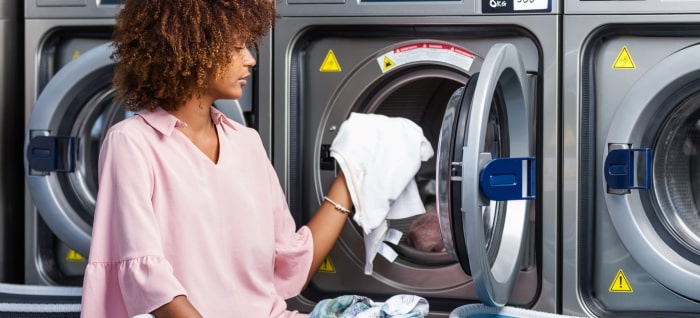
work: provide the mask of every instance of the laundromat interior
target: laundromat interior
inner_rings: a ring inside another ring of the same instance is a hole
[[[502,311],[500,317],[574,316],[579,317],[697,317],[700,313],[700,209],[700,98],[700,2],[678,0],[278,0],[276,24],[251,52],[257,61],[241,99],[215,101],[214,106],[236,122],[256,130],[275,169],[297,227],[309,222],[339,170],[328,151],[342,123],[354,112],[407,118],[419,126],[436,154],[422,164],[414,178],[427,213],[434,213],[436,222],[430,228],[440,247],[427,249],[414,244],[408,234],[419,216],[387,222],[404,236],[390,244],[397,258],[375,257],[371,274],[366,274],[363,229],[349,218],[338,240],[307,287],[297,296],[286,300],[288,309],[309,314],[321,300],[347,295],[363,295],[380,302],[400,293],[421,296],[431,305],[428,317],[459,317],[455,310],[466,305],[484,305],[494,318],[502,308],[523,309],[517,315]],[[0,0],[0,188],[0,317],[79,317],[83,275],[87,266],[98,183],[97,164],[102,139],[110,126],[134,114],[114,99],[111,36],[122,0]],[[488,180],[501,174],[517,175],[517,181],[505,187],[491,187]]]

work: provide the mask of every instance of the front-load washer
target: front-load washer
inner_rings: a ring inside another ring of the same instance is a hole
[[[353,220],[346,223],[335,247],[301,296],[289,301],[291,307],[307,313],[318,300],[346,294],[362,294],[380,301],[397,294],[413,294],[428,298],[432,316],[444,316],[457,306],[482,301],[492,305],[513,305],[557,313],[558,210],[557,206],[559,31],[558,3],[551,1],[513,2],[505,1],[287,1],[279,4],[280,18],[273,29],[274,76],[273,103],[273,161],[288,196],[289,205],[299,224],[305,224],[317,209],[338,170],[328,150],[340,125],[354,112],[405,117],[420,125],[437,154],[419,170],[416,180],[429,213],[439,213],[439,229],[446,250],[428,251],[417,248],[405,238],[416,218],[389,221],[389,226],[405,234],[392,248],[399,255],[393,263],[377,255],[371,275],[364,274],[365,256],[362,231]],[[513,196],[485,195],[500,176]],[[486,162],[512,164],[512,172],[489,173]]]
[[[698,205],[698,161],[700,105],[700,6],[697,2],[647,0],[643,1],[567,1],[563,18],[563,128],[562,147],[563,153],[562,186],[563,237],[562,300],[564,313],[596,316],[700,316],[700,215]]]
[[[0,49],[0,153],[2,153],[2,162],[0,166],[0,227],[1,234],[0,238],[0,282],[10,282],[19,283],[23,268],[22,262],[23,246],[19,243],[22,239],[22,227],[23,217],[21,211],[22,199],[15,195],[11,195],[22,185],[21,166],[21,138],[16,137],[23,131],[22,121],[23,111],[16,106],[20,97],[18,93],[21,88],[21,70],[19,66],[21,48],[18,44],[20,28],[20,5],[13,1],[5,1],[0,4],[0,43],[4,43]]]
[[[27,191],[25,202],[26,227],[25,282],[32,284],[81,286],[87,259],[97,186],[97,161],[102,138],[111,125],[131,115],[122,105],[113,100],[114,92],[111,86],[114,62],[110,57],[113,48],[109,44],[120,1],[114,0],[87,1],[81,0],[62,0],[54,1],[30,0],[25,2],[25,67],[26,79],[25,104],[26,130],[24,146],[24,157]],[[269,150],[269,116],[264,111],[258,112],[255,105],[258,99],[267,100],[270,94],[258,94],[254,87],[270,87],[263,81],[258,81],[257,68],[252,70],[251,83],[244,88],[244,96],[239,100],[217,100],[214,104],[231,118],[252,127],[263,127],[261,135]],[[263,51],[268,46],[264,41],[258,48]],[[259,64],[270,64],[259,60]]]

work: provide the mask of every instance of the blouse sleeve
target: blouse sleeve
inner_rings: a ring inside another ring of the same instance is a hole
[[[128,131],[111,131],[106,137],[101,149],[98,169],[99,183],[89,260],[83,281],[82,317],[120,317],[148,313],[169,302],[177,295],[186,295],[184,288],[174,276],[172,266],[163,255],[160,232],[150,199],[153,190],[152,155],[147,152],[142,138],[130,136]]]
[[[290,298],[296,296],[300,293],[306,282],[313,258],[313,244],[312,233],[308,227],[303,226],[297,230],[295,222],[288,207],[285,196],[275,172],[270,164],[268,172],[272,193],[272,199],[275,216],[275,248],[274,283],[278,293],[285,298]]]

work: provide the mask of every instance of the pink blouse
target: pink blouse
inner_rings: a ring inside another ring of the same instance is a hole
[[[304,284],[313,258],[313,244],[310,230],[304,226],[297,231],[275,172],[271,165],[257,132],[232,121],[213,107],[211,113],[219,135],[220,151],[218,163],[214,163],[175,127],[187,125],[160,108],[154,111],[142,111],[110,128],[102,145],[99,162],[99,186],[88,265],[83,283],[82,318],[119,318],[148,313],[172,300],[176,296],[184,294],[205,318],[234,317],[296,317],[302,315],[286,310],[285,299],[298,295]]]

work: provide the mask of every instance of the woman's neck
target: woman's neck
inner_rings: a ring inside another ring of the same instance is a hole
[[[178,118],[181,121],[187,124],[187,130],[192,131],[197,131],[210,129],[212,125],[211,112],[211,102],[205,102],[197,97],[189,100],[181,107],[171,112],[171,114]]]

